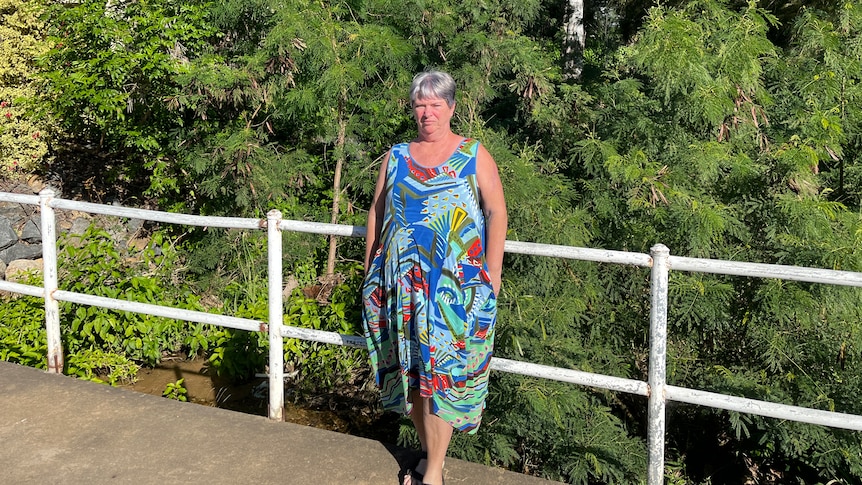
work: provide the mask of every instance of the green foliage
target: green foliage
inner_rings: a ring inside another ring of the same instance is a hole
[[[151,192],[183,207],[194,207],[211,214],[240,213],[263,215],[268,208],[279,207],[289,218],[324,218],[332,204],[335,164],[345,162],[342,190],[368,195],[372,179],[365,171],[384,150],[394,129],[401,129],[408,113],[391,96],[393,84],[409,78],[404,66],[410,52],[391,30],[366,20],[344,3],[296,1],[286,2],[226,3],[211,6],[208,22],[225,33],[225,41],[212,46],[208,54],[191,60],[187,72],[177,77],[183,90],[170,98],[186,121],[175,135],[176,158],[159,161],[154,167],[160,181]],[[341,212],[352,213],[353,196],[346,197]]]
[[[0,306],[0,360],[43,369],[47,369],[47,343],[44,312],[44,302],[40,299],[22,296],[5,299]]]
[[[766,36],[767,29],[775,23],[775,18],[766,11],[756,7],[753,1],[741,14],[727,9],[717,1],[707,0],[689,2],[684,9],[672,10],[657,8],[651,9],[637,45],[632,50],[633,64],[650,77],[669,112],[675,115],[673,122],[690,124],[696,130],[713,130],[737,112],[758,100],[769,100],[762,79],[763,68],[776,54],[775,48]],[[757,125],[756,111],[752,111],[750,122]]]
[[[172,278],[179,278],[173,272],[178,260],[170,241],[165,239],[158,233],[154,234],[148,247],[140,251],[129,248],[121,249],[106,230],[91,226],[80,238],[80,242],[72,241],[62,245],[58,258],[61,270],[58,279],[63,290],[137,302],[168,305],[185,309],[202,310],[199,298]],[[87,348],[97,348],[122,355],[132,360],[150,365],[158,364],[164,351],[170,353],[185,350],[194,353],[207,346],[204,326],[191,326],[184,322],[142,314],[109,310],[101,307],[65,303],[61,304],[61,323],[66,329],[63,334],[68,335],[67,352],[74,353]]]
[[[831,16],[812,10],[806,10],[795,20],[793,43],[787,55],[780,62],[773,77],[781,109],[788,114],[788,128],[793,130],[789,139],[783,140],[787,145],[805,149],[800,156],[808,159],[804,179],[817,190],[824,186],[837,199],[858,206],[860,202],[858,186],[860,135],[862,128],[862,111],[859,106],[862,99],[861,59],[858,53],[862,8],[857,2],[845,2]],[[814,173],[823,172],[823,182],[811,181],[811,166]]]
[[[609,66],[607,82],[593,90],[597,103],[614,106],[589,138],[574,144],[583,166],[574,170],[598,229],[594,245],[646,252],[656,241],[668,245],[674,254],[854,270],[858,272],[858,198],[839,194],[841,170],[854,165],[859,128],[850,105],[859,71],[836,71],[859,34],[858,7],[850,3],[837,11],[844,23],[826,23],[814,10],[803,13],[785,52],[771,44],[768,30],[776,26],[771,13],[750,4],[737,10],[722,2],[697,1],[678,9],[659,7],[652,9],[637,37]],[[857,414],[858,407],[848,395],[855,379],[846,351],[859,345],[855,320],[858,291],[826,286],[672,272],[670,283],[669,379],[675,385]],[[801,483],[832,480],[858,481],[859,457],[840,451],[858,445],[858,438],[845,432],[699,409],[671,411],[668,419],[724,430],[736,439],[726,440],[718,433],[707,441],[680,428],[670,430],[669,445],[679,453],[679,463],[694,480],[739,481],[739,475],[752,473],[748,456],[764,476],[782,469]],[[596,275],[601,283],[590,285],[602,297],[586,304],[590,335],[606,336],[593,341],[620,356],[627,341],[634,351],[628,372],[645,379],[645,366],[637,359],[645,354],[648,307],[635,286],[627,283],[632,271],[614,270]],[[726,457],[727,469],[707,477],[698,456],[708,453]],[[615,333],[618,344],[605,337]]]
[[[356,264],[348,269],[348,280],[335,284],[330,290],[317,286],[312,286],[315,290],[332,291],[328,300],[322,304],[318,298],[309,298],[300,291],[295,291],[286,301],[284,324],[297,327],[340,333],[346,335],[361,335],[358,294],[361,281],[361,270]],[[299,388],[309,391],[324,389],[331,389],[352,381],[367,367],[367,354],[364,350],[343,346],[336,346],[294,339],[285,339],[284,345],[286,366],[290,369],[295,369],[299,372],[295,378]]]
[[[45,108],[78,143],[86,142],[98,145],[106,152],[121,153],[125,162],[107,174],[121,181],[159,164],[168,155],[172,131],[182,124],[182,119],[167,101],[179,91],[176,76],[188,69],[189,60],[216,33],[203,22],[207,5],[171,0],[110,3],[95,1],[52,5],[47,16],[48,33],[52,49],[41,58],[42,74],[47,83],[48,104]],[[153,184],[165,184],[156,174]]]
[[[343,281],[322,282],[317,268],[323,263],[311,257],[293,265],[290,277],[298,285],[293,293],[285,297],[284,325],[355,335],[361,334],[358,304],[359,268],[354,264],[344,268],[347,278]],[[319,392],[352,380],[366,364],[367,356],[363,350],[293,339],[284,339],[284,359],[298,389]],[[235,316],[261,321],[268,321],[268,307],[265,265],[261,266],[266,258],[265,248],[254,245],[254,238],[248,238],[240,253],[232,255],[240,259],[238,266],[245,269],[238,273],[222,276],[224,305],[224,312]],[[246,380],[266,369],[269,344],[267,334],[222,328],[210,334],[209,363],[218,375],[239,381]],[[302,289],[316,296],[306,296]]]
[[[69,355],[64,373],[68,375],[72,375],[82,379],[113,385],[134,382],[139,366],[126,357],[115,353],[106,352],[100,349],[85,349],[80,352]]]
[[[175,382],[171,382],[167,383],[165,390],[163,392],[162,396],[166,398],[183,402],[186,402],[188,398],[187,395],[187,389],[183,385],[184,379],[181,378]]]
[[[1,0],[0,5],[0,176],[5,177],[13,176],[17,173],[29,173],[43,166],[51,160],[48,150],[50,123],[33,119],[30,115],[30,104],[37,103],[41,87],[37,77],[36,58],[48,51],[50,45],[41,37],[44,26],[40,16],[43,7],[41,1],[23,0]]]
[[[44,301],[30,297],[14,297],[0,305],[0,360],[43,369],[47,369],[47,342],[45,326]],[[106,382],[111,385],[134,381],[138,368],[132,361],[122,355],[97,349],[85,349],[78,352],[66,353],[64,373],[95,382]],[[63,337],[64,345],[75,337],[64,332]],[[31,279],[27,284],[41,284]]]
[[[264,333],[222,328],[213,332],[210,338],[211,344],[208,360],[210,366],[218,375],[238,382],[242,382],[254,377],[255,373],[264,371],[266,366],[268,353],[268,336]]]
[[[514,386],[518,393],[497,392],[496,396],[504,396],[512,400],[498,402],[492,399],[488,406],[498,411],[489,413],[488,417],[504,415],[507,409],[525,410],[510,418],[499,422],[502,429],[496,430],[497,425],[492,418],[489,432],[496,431],[505,436],[518,436],[513,448],[518,454],[517,469],[533,473],[538,472],[552,479],[581,484],[594,483],[636,483],[643,480],[643,473],[646,467],[646,450],[640,439],[630,436],[624,423],[614,416],[604,402],[609,396],[594,395],[569,385],[518,377],[507,377],[498,379],[498,386]]]

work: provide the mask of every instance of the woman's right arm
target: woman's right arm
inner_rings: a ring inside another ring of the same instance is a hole
[[[367,272],[372,257],[380,242],[379,240],[383,221],[383,217],[385,209],[385,194],[383,194],[386,183],[386,175],[389,159],[391,155],[391,150],[386,155],[381,165],[376,184],[371,207],[369,208],[366,229],[366,241],[364,265],[364,271]]]

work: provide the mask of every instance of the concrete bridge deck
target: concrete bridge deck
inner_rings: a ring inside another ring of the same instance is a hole
[[[122,483],[145,484],[197,483],[216,484],[343,484],[394,485],[400,483],[404,468],[413,462],[413,452],[385,443],[295,424],[273,422],[265,418],[191,403],[184,403],[59,375],[0,361],[0,484],[81,484]],[[452,485],[537,485],[555,483],[533,477],[453,459],[446,459],[446,483]]]

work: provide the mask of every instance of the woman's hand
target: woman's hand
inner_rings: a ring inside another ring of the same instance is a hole
[[[502,282],[501,274],[497,274],[496,276],[492,274],[490,277],[493,292],[495,296],[499,296],[501,288]]]

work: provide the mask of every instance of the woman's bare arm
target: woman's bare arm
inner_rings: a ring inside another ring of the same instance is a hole
[[[480,194],[480,201],[486,222],[485,249],[485,255],[492,286],[495,294],[499,293],[501,285],[504,248],[508,225],[508,217],[503,188],[496,163],[484,146],[480,145],[477,157],[477,178]]]
[[[369,208],[366,227],[367,231],[364,264],[364,271],[367,271],[372,257],[379,243],[380,235],[385,207],[385,200],[386,196],[383,193],[386,183],[386,173],[391,152],[388,152],[383,161],[378,175],[371,207]]]

